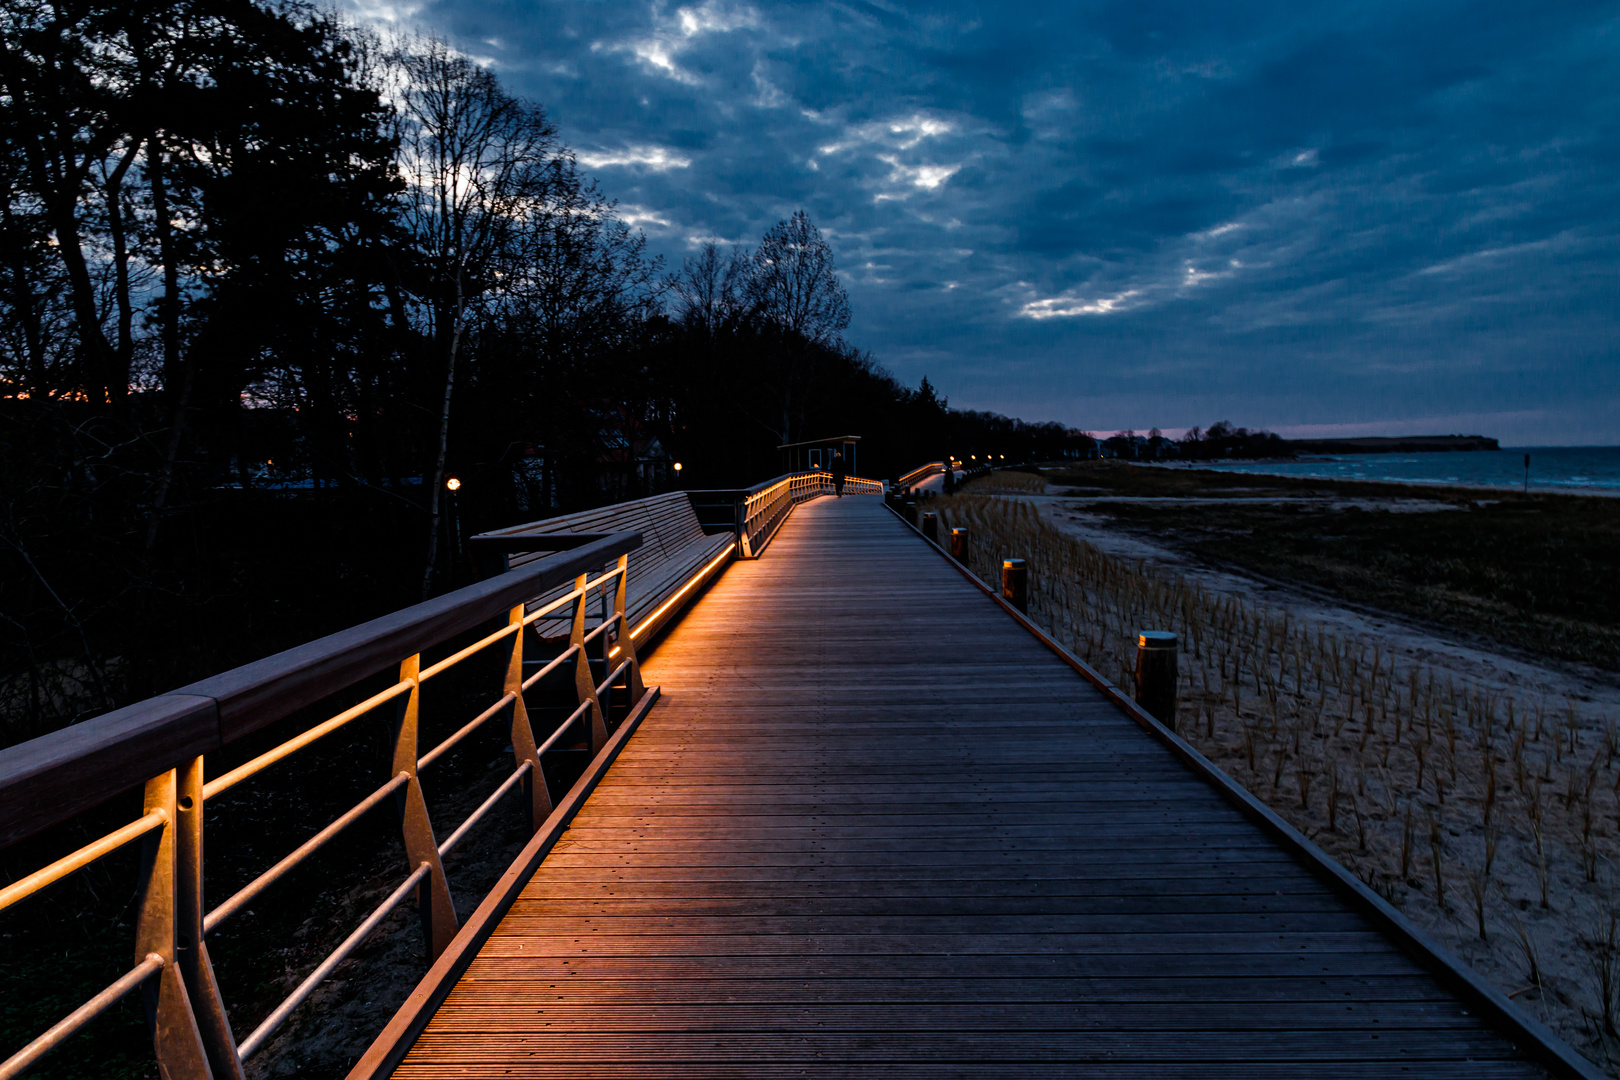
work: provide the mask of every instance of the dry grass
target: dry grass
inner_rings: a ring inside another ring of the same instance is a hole
[[[985,495],[1000,493],[1023,494],[1044,494],[1047,484],[1045,478],[1037,474],[1017,471],[999,470],[966,480],[960,488],[961,494]]]
[[[1456,681],[1398,657],[1379,640],[1335,635],[1285,612],[1260,608],[1141,562],[1111,557],[1046,523],[1029,503],[968,493],[932,503],[946,526],[971,530],[969,567],[986,582],[998,580],[1001,557],[1023,557],[1030,567],[1030,616],[1076,653],[1122,687],[1131,685],[1135,635],[1141,629],[1173,629],[1181,642],[1179,733],[1375,889],[1596,1060],[1608,1063],[1620,983],[1620,938],[1613,870],[1620,819],[1620,735],[1606,718],[1583,716],[1576,701],[1521,700]]]

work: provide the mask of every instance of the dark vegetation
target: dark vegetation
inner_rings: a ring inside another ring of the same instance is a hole
[[[1219,421],[1207,429],[1191,428],[1178,443],[1179,457],[1190,460],[1211,460],[1237,458],[1290,458],[1295,453],[1290,444],[1274,433],[1262,430],[1251,431],[1241,426],[1235,427],[1227,421]]]
[[[1147,468],[1104,462],[1082,466],[1050,478],[1076,494],[1224,500],[1218,504],[1098,503],[1093,509],[1199,556],[1330,591],[1348,600],[1386,609],[1539,654],[1620,671],[1620,500],[1553,494],[1531,494],[1265,476],[1172,468]],[[1397,501],[1420,501],[1424,506],[1402,509]]]

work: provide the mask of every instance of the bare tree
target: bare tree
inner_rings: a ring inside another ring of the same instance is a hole
[[[457,363],[471,316],[499,285],[514,253],[514,242],[529,207],[546,200],[549,164],[557,150],[556,133],[539,107],[505,93],[493,75],[439,39],[413,39],[396,51],[397,100],[400,111],[400,167],[407,185],[403,217],[415,240],[415,281],[426,332],[444,366],[443,392],[439,403],[437,442],[429,496],[429,540],[422,587],[424,597],[431,591],[437,562],[449,429]]]
[[[788,220],[781,221],[768,230],[752,257],[748,294],[754,316],[779,333],[783,352],[776,389],[781,406],[781,427],[778,433],[783,443],[791,442],[796,428],[795,419],[802,419],[814,377],[812,358],[817,350],[837,348],[850,319],[847,295],[839,282],[831,249],[804,210],[798,210]]]
[[[698,255],[684,259],[681,271],[670,278],[669,286],[676,296],[675,316],[687,328],[701,331],[711,342],[726,325],[736,323],[748,314],[750,262],[747,252],[734,249],[729,256],[722,256],[716,243],[704,243]]]

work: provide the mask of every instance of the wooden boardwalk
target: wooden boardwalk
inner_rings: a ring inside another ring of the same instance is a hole
[[[735,564],[674,630],[645,666],[664,695],[397,1070],[397,1077],[930,1076],[1242,1077],[1545,1076],[1265,833],[953,570],[871,497],[815,500],[798,508],[761,560]]]

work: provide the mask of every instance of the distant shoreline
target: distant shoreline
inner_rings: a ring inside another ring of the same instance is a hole
[[[1620,447],[1512,447],[1488,452],[1303,454],[1291,459],[1248,460],[1236,459],[1186,463],[1185,467],[1201,467],[1230,474],[1268,475],[1331,481],[1387,483],[1416,487],[1524,492],[1527,478],[1530,492],[1611,497],[1620,494]],[[1525,466],[1524,457],[1530,458],[1528,471]]]
[[[1330,439],[1286,440],[1288,449],[1300,454],[1360,454],[1494,451],[1501,450],[1498,439],[1477,435],[1438,435],[1430,436],[1331,438]]]

